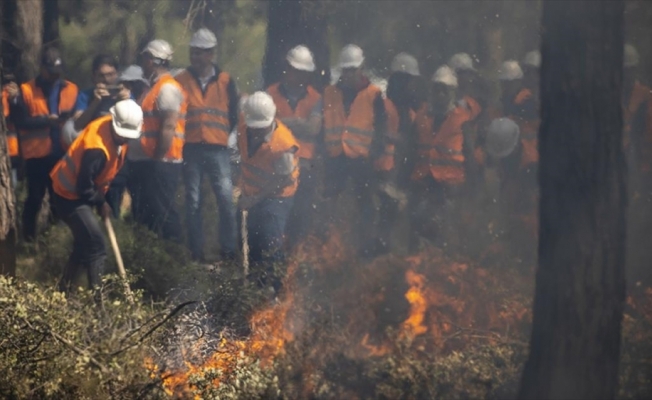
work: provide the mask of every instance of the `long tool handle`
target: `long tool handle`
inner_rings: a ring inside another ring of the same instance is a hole
[[[116,237],[110,218],[106,217],[108,218],[104,218],[104,222],[115,257],[118,268],[119,275],[123,283],[125,292],[127,299],[130,303],[134,302],[133,294],[132,293],[127,279],[126,272],[119,247],[117,241]]]
[[[248,213],[247,209],[242,211],[241,226],[242,247],[243,259],[243,268],[245,281],[249,273],[249,253],[248,236],[247,221]]]

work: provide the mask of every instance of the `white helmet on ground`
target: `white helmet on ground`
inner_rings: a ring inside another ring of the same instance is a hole
[[[259,91],[247,97],[243,105],[243,111],[245,123],[249,128],[265,128],[271,126],[274,120],[276,113],[276,107],[271,96],[265,92]]]
[[[501,66],[498,71],[498,79],[504,81],[511,81],[521,79],[523,78],[523,72],[520,66],[517,61],[513,60],[509,60],[504,62],[503,62]]]
[[[171,46],[166,40],[157,39],[148,43],[141,53],[149,53],[155,58],[162,59],[160,60],[168,61],[172,60],[173,51]]]
[[[290,50],[287,55],[286,59],[291,66],[296,69],[299,70],[311,72],[314,72],[315,68],[314,58],[312,53],[306,46],[302,45],[298,45]]]
[[[211,49],[217,47],[217,40],[215,35],[209,30],[205,28],[201,28],[194,33],[191,39],[190,44],[190,48]]]
[[[499,118],[493,120],[488,127],[486,139],[486,151],[492,156],[498,158],[503,158],[511,154],[517,146],[520,134],[520,130],[517,124],[512,120],[508,118]]]
[[[466,71],[477,71],[473,65],[473,61],[470,55],[466,53],[457,53],[450,58],[448,65],[456,71],[456,72],[461,70]]]
[[[630,44],[626,44],[624,50],[624,68],[634,67],[639,64],[639,54],[637,50],[634,46]]]
[[[115,133],[119,136],[128,139],[136,139],[140,137],[143,120],[143,112],[140,106],[133,100],[128,99],[117,102],[109,111],[112,117],[112,122]]]
[[[444,65],[439,68],[436,71],[433,75],[431,79],[432,83],[439,83],[443,84],[447,86],[456,88],[458,85],[457,77],[455,73],[452,68],[451,69],[448,65]]]
[[[419,76],[420,72],[418,63],[417,59],[413,56],[405,52],[401,52],[395,56],[391,64],[391,72],[404,72],[414,76]]]
[[[540,68],[541,62],[541,55],[539,51],[538,50],[534,50],[527,53],[523,61],[523,65],[536,68]]]
[[[350,68],[358,68],[362,65],[364,61],[364,56],[363,51],[358,45],[350,44],[345,46],[342,50],[340,54],[339,61],[339,66],[341,69]]]

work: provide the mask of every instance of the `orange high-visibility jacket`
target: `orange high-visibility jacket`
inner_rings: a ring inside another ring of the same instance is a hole
[[[7,137],[8,153],[10,157],[19,157],[19,146],[17,134],[15,127],[8,119],[10,112],[8,91],[4,88],[2,92],[2,97],[3,113],[6,121],[7,127]]]
[[[335,85],[326,87],[324,93],[324,118],[325,140],[328,156],[337,157],[343,153],[349,158],[368,158],[374,137],[374,100],[380,95],[381,91],[377,86],[370,84],[359,92],[351,105],[349,115],[345,114],[342,91]]]
[[[49,156],[52,150],[52,143],[49,126],[44,128],[31,130],[20,130],[20,139],[22,155],[24,159],[39,158]],[[32,117],[47,116],[51,113],[48,108],[48,102],[42,91],[36,84],[36,80],[32,80],[21,85],[21,89],[22,97],[28,113]],[[68,81],[64,81],[61,87],[58,115],[73,111],[78,92],[78,87],[73,83]]]
[[[229,107],[230,101],[227,89],[231,78],[227,72],[220,72],[216,80],[211,81],[204,92],[197,80],[190,71],[185,70],[174,78],[181,84],[186,95],[187,101],[187,109],[185,125],[185,143],[203,143],[227,146],[228,138],[230,132],[229,115]]]
[[[521,167],[526,167],[530,165],[538,163],[539,159],[538,146],[538,132],[540,123],[540,119],[528,119],[516,116],[513,116],[514,121],[520,126],[520,139],[522,146]],[[521,105],[532,98],[532,93],[528,88],[523,88],[516,97],[514,101],[515,106]]]
[[[417,113],[415,122],[418,134],[418,155],[419,159],[411,177],[412,180],[420,180],[429,174],[438,182],[450,185],[458,185],[464,183],[465,177],[463,148],[464,138],[462,128],[463,124],[471,120],[472,112],[463,104],[458,104],[455,108],[451,109],[439,129],[435,133],[434,120],[429,114],[428,106],[422,107]]]
[[[400,120],[398,112],[394,104],[391,100],[386,98],[384,99],[385,111],[387,115],[387,130],[386,135],[387,135],[383,153],[374,162],[374,169],[378,171],[391,171],[395,166],[395,151],[396,143],[399,139],[399,124]]]
[[[244,195],[249,196],[253,196],[258,195],[267,182],[274,179],[275,171],[275,164],[285,153],[294,149],[299,149],[299,144],[294,137],[289,129],[278,120],[276,120],[276,128],[272,134],[269,142],[263,143],[253,156],[249,157],[246,127],[242,121],[239,125],[238,132],[238,144],[241,156],[242,164],[241,187]],[[276,197],[290,197],[295,195],[298,184],[299,170],[297,153],[295,150],[294,165],[294,169],[291,175],[292,182],[276,195]]]
[[[140,144],[145,154],[153,158],[155,150],[157,146],[161,129],[161,123],[156,101],[162,86],[166,84],[171,84],[176,86],[183,92],[180,84],[169,73],[162,75],[147,94],[143,100],[141,106],[144,118],[141,137]],[[185,117],[187,106],[185,99],[182,103],[176,125],[175,132],[171,145],[164,157],[165,161],[178,161],[182,160],[182,151],[184,143]]]
[[[85,150],[98,149],[103,151],[107,160],[103,170],[94,180],[96,189],[106,194],[110,184],[124,163],[126,152],[126,145],[119,146],[114,142],[111,131],[112,117],[107,115],[91,122],[82,132],[77,140],[75,140],[62,159],[58,162],[50,173],[52,179],[54,191],[60,196],[70,200],[78,200],[79,196],[76,189],[78,176]]]
[[[307,94],[299,101],[293,110],[287,99],[279,89],[280,83],[275,83],[266,90],[273,99],[277,109],[277,118],[293,118],[308,119],[317,103],[321,100],[321,95],[311,86],[307,86]],[[300,148],[298,156],[303,159],[313,159],[315,155],[315,138],[297,137]]]

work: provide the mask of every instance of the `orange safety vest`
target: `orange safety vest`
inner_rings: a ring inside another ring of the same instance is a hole
[[[229,113],[229,107],[230,101],[227,89],[231,78],[227,72],[221,72],[216,79],[211,81],[203,92],[200,85],[190,71],[185,70],[174,78],[181,84],[186,95],[187,101],[187,109],[185,125],[185,143],[202,143],[227,146],[228,138],[230,132]]]
[[[458,185],[464,183],[465,177],[463,147],[464,140],[462,128],[463,124],[471,120],[472,111],[463,104],[459,104],[451,110],[437,132],[434,132],[434,120],[429,114],[428,106],[422,107],[417,113],[415,121],[418,135],[418,149],[417,154],[419,158],[411,177],[412,180],[420,180],[429,174],[438,182],[451,185]]]
[[[8,91],[3,89],[2,94],[2,98],[3,112],[7,126],[7,150],[10,157],[18,157],[20,153],[19,152],[19,146],[17,134],[15,127],[8,119],[10,112],[9,100]]]
[[[247,142],[247,134],[245,124],[241,121],[238,130],[238,144],[241,155],[241,167],[242,171],[241,178],[241,187],[244,195],[249,196],[253,196],[258,195],[267,182],[274,178],[275,172],[274,166],[283,154],[294,149],[299,149],[299,144],[294,137],[289,129],[278,120],[276,120],[276,128],[272,134],[269,142],[263,143],[253,156],[249,157]],[[292,183],[285,187],[276,197],[290,197],[295,195],[298,186],[299,170],[297,153],[295,151],[294,164],[294,169],[292,173]]]
[[[396,143],[399,139],[399,132],[398,134],[400,120],[398,112],[393,102],[390,99],[384,98],[385,111],[387,115],[387,141],[384,147],[384,151],[374,163],[374,169],[378,171],[391,171],[395,166],[395,159]]]
[[[20,139],[22,155],[25,160],[35,158],[41,158],[50,155],[52,148],[52,143],[49,126],[44,128],[29,130],[20,130]],[[36,80],[32,80],[21,85],[21,89],[22,97],[28,113],[32,117],[47,117],[50,113],[48,106],[48,102],[42,91],[36,84]],[[73,83],[65,80],[61,88],[58,115],[68,112],[71,112],[74,108],[78,92],[78,87]]]
[[[512,118],[519,125],[520,131],[520,137],[522,146],[521,167],[525,168],[530,165],[538,163],[539,159],[538,146],[538,132],[540,124],[540,119],[527,119],[516,116]],[[521,105],[532,98],[532,93],[528,88],[523,88],[516,97],[514,101],[515,106]]]
[[[74,141],[62,159],[58,162],[50,173],[55,193],[64,198],[71,200],[80,199],[77,190],[77,180],[85,150],[98,149],[103,151],[107,160],[103,169],[94,179],[95,187],[100,191],[107,192],[110,184],[124,163],[127,148],[125,144],[120,146],[114,143],[111,131],[112,117],[108,115],[94,120],[83,130],[78,139]]]
[[[277,83],[270,86],[267,90],[268,93],[273,99],[277,109],[276,117],[281,119],[286,118],[293,118],[308,119],[313,111],[315,106],[321,99],[321,95],[311,86],[307,86],[307,94],[299,101],[294,110],[290,105],[287,98],[283,95],[279,89],[280,83]],[[315,138],[302,137],[297,139],[300,146],[298,156],[303,159],[313,159],[315,155]]]
[[[146,155],[153,158],[159,139],[161,128],[160,118],[157,107],[157,99],[163,85],[170,84],[177,87],[183,92],[182,88],[178,81],[174,79],[171,74],[167,73],[161,76],[144,98],[141,105],[144,117],[140,144],[143,150]],[[171,145],[164,157],[165,161],[178,161],[182,160],[182,151],[184,143],[185,117],[187,106],[185,98],[181,105],[176,125],[175,132]]]
[[[350,113],[346,115],[343,102],[343,96],[341,90],[335,85],[326,87],[324,93],[324,123],[327,152],[330,157],[337,157],[343,153],[350,158],[368,158],[372,142],[374,138],[374,100],[380,95],[381,91],[377,86],[370,84],[359,92],[350,107]]]

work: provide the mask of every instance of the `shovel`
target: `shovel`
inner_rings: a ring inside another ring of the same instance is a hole
[[[242,246],[243,262],[243,269],[245,282],[249,273],[249,254],[248,235],[247,224],[248,210],[242,210],[241,227]]]
[[[130,304],[134,303],[133,293],[131,291],[127,278],[126,273],[114,230],[111,221],[110,217],[104,218],[104,222],[114,254],[118,268],[119,275],[123,283],[124,287],[125,294]]]

